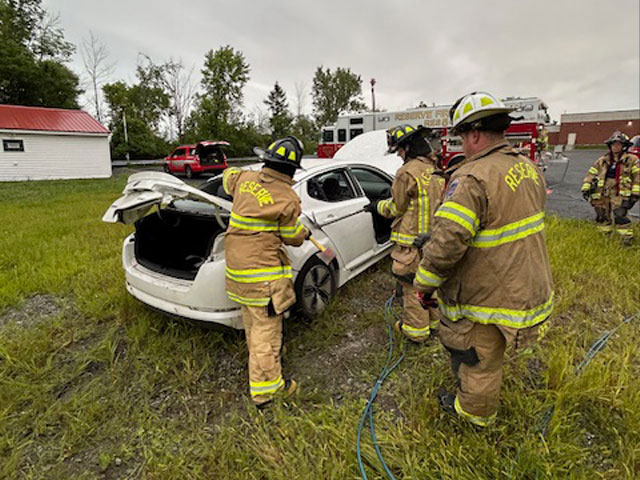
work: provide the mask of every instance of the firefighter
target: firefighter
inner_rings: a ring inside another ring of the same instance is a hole
[[[430,224],[440,199],[444,185],[444,178],[433,175],[437,160],[425,135],[429,130],[422,126],[415,128],[409,125],[403,125],[388,131],[389,152],[396,153],[404,162],[403,166],[398,170],[392,185],[392,198],[371,203],[365,208],[372,213],[393,219],[391,241],[394,245],[391,255],[393,260],[392,271],[398,280],[402,290],[404,314],[404,319],[396,324],[396,329],[401,330],[412,342],[423,343],[429,338],[432,328],[436,328],[438,323],[438,311],[434,309],[425,311],[419,303],[416,291],[413,287],[413,278],[417,270],[420,258],[420,247],[430,230]]]
[[[424,246],[420,265],[414,281],[424,307],[439,304],[442,314],[439,336],[443,345],[450,353],[452,369],[458,380],[456,395],[442,389],[437,393],[442,410],[486,427],[496,416],[502,379],[503,354],[507,345],[522,348],[529,346],[537,337],[539,327],[551,314],[553,303],[552,280],[544,233],[545,183],[540,171],[528,158],[517,153],[511,148],[504,135],[512,119],[504,103],[488,93],[474,92],[459,99],[450,110],[452,133],[461,136],[465,159],[452,174],[441,205],[435,214],[431,238]],[[437,289],[437,302],[432,296]]]
[[[626,152],[631,144],[627,135],[619,131],[615,131],[606,142],[609,152],[598,159],[589,170],[582,186],[583,197],[593,205],[596,215],[596,222],[600,231],[609,233],[613,230],[627,242],[631,242],[633,234],[631,222],[627,215],[640,196],[640,164],[638,157]]]
[[[226,288],[229,298],[241,305],[242,316],[249,352],[249,382],[251,399],[259,408],[265,405],[281,392],[288,396],[297,388],[295,380],[285,381],[282,376],[280,354],[282,343],[282,331],[283,313],[296,302],[290,263],[283,245],[300,246],[309,235],[309,230],[300,221],[299,216],[301,212],[300,199],[291,187],[296,169],[300,167],[304,147],[296,137],[290,136],[273,142],[266,150],[257,147],[253,150],[266,165],[259,171],[244,171],[238,168],[226,168],[223,177],[223,187],[226,193],[233,197],[232,210],[225,238]]]

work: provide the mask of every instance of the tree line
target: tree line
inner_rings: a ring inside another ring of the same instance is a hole
[[[111,148],[113,159],[124,158],[127,153],[133,158],[157,158],[166,155],[175,145],[213,139],[224,140],[231,142],[229,154],[233,156],[250,155],[253,146],[262,145],[288,134],[294,134],[303,140],[308,154],[315,151],[320,128],[335,121],[341,112],[366,110],[362,94],[362,78],[347,68],[330,69],[318,66],[312,79],[311,92],[313,115],[304,114],[304,102],[307,94],[304,82],[295,83],[296,108],[292,111],[285,91],[278,80],[264,101],[264,109],[259,107],[250,112],[245,109],[243,91],[250,79],[251,69],[243,53],[229,45],[221,46],[206,53],[200,69],[201,79],[197,84],[194,79],[194,67],[185,66],[182,60],[168,59],[158,62],[146,55],[139,54],[134,82],[112,79],[115,64],[110,63],[107,46],[90,31],[80,46],[84,69],[80,76],[68,66],[77,46],[65,40],[58,16],[49,14],[42,5],[42,0],[0,0],[0,103],[65,108],[79,108],[79,99],[83,93],[87,101],[86,108],[112,131]]]

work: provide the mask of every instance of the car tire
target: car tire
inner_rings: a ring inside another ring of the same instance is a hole
[[[163,166],[163,169],[165,173],[170,174],[172,173],[168,164],[165,163]]]
[[[306,318],[312,318],[320,314],[327,306],[335,294],[336,288],[336,279],[334,270],[315,256],[307,261],[296,278],[295,289],[297,301],[296,305],[299,312]]]
[[[190,179],[194,178],[194,174],[192,169],[191,167],[187,165],[185,168],[185,172],[186,178]]]

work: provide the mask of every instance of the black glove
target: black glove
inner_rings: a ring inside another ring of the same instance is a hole
[[[426,242],[431,238],[430,234],[419,234],[413,242],[413,246],[419,249],[423,249],[422,248]]]
[[[589,190],[584,190],[586,191],[582,191],[582,195],[584,199],[584,200],[589,201],[591,200],[591,194]]]
[[[373,214],[377,214],[377,207],[378,201],[374,201],[364,206],[363,210],[366,212]]]
[[[432,293],[428,293],[418,292],[417,294],[419,302],[423,309],[436,308],[437,308],[438,304],[436,299],[432,298]]]

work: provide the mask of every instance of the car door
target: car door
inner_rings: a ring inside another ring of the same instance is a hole
[[[349,171],[369,201],[376,201],[391,198],[392,179],[385,173],[373,167],[363,166],[357,166],[349,167]],[[388,219],[378,215],[373,215],[372,220],[376,243],[380,245],[387,243],[390,239],[392,219]]]
[[[186,156],[187,149],[182,147],[175,149],[171,159],[175,169],[178,171],[184,171]]]
[[[365,262],[371,257],[374,244],[374,234],[371,214],[361,211],[368,201],[354,184],[344,168],[339,168],[323,172],[308,179],[301,192],[303,212],[330,238],[336,247],[345,268],[349,270],[355,268]]]

